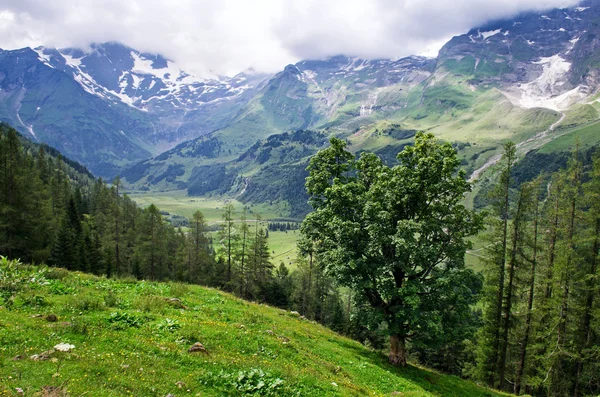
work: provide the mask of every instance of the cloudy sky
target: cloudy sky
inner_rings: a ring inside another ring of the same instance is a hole
[[[231,75],[251,67],[259,71],[272,72],[282,69],[286,64],[309,58],[321,58],[342,53],[366,58],[397,57],[415,54],[434,54],[451,36],[463,33],[492,19],[508,17],[523,11],[575,5],[577,1],[565,0],[261,0],[0,0],[0,48],[10,49],[42,45],[62,48],[72,46],[85,48],[90,42],[120,41],[139,50],[162,54],[175,61],[184,69],[200,73],[208,69],[215,73]]]

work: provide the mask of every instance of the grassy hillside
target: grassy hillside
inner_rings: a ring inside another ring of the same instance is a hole
[[[288,312],[240,300],[219,291],[195,286],[127,280],[112,280],[56,269],[18,265],[4,260],[0,265],[0,396],[26,395],[79,396],[86,394],[97,396],[162,396],[171,395],[210,396],[237,395],[325,396],[384,395],[415,396],[494,396],[500,395],[460,379],[413,366],[402,370],[389,366],[384,355]],[[187,353],[195,342],[201,342],[207,352]],[[75,346],[68,351],[58,351],[52,347],[62,343]]]

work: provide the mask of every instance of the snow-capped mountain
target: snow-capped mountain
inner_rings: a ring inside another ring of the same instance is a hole
[[[161,55],[144,53],[119,43],[93,44],[88,50],[40,48],[0,51],[0,121],[8,122],[33,138],[50,144],[86,165],[98,175],[112,176],[134,163],[157,156],[144,164],[158,164],[157,172],[164,172],[169,165],[162,159],[182,159],[176,186],[181,187],[192,173],[188,164],[234,159],[258,141],[271,135],[295,129],[325,129],[335,134],[366,137],[364,131],[378,130],[379,123],[401,123],[406,130],[427,130],[441,135],[456,130],[462,134],[447,139],[489,139],[502,139],[521,134],[526,135],[556,124],[562,115],[575,124],[577,119],[569,113],[574,105],[583,106],[594,102],[600,85],[600,0],[586,0],[576,7],[528,13],[473,29],[450,40],[435,59],[419,57],[371,60],[340,55],[320,60],[305,60],[288,66],[275,75],[243,73],[233,77],[217,76],[208,72],[196,77]],[[598,110],[585,108],[586,119],[594,118]]]
[[[119,43],[94,44],[88,51],[76,49],[27,48],[16,50],[0,50],[0,121],[8,122],[33,139],[50,144],[76,160],[86,164],[96,175],[113,176],[122,167],[169,149],[184,141],[198,137],[224,127],[251,98],[266,76],[252,73],[240,74],[230,78],[211,75],[200,77],[184,72],[174,63],[159,55],[142,53]]]
[[[185,72],[176,64],[160,55],[143,53],[118,43],[92,44],[89,51],[71,48],[61,49],[51,49],[40,47],[35,49],[44,64],[68,73],[88,92],[108,100],[119,101],[141,110],[148,111],[175,109],[194,110],[204,105],[220,101],[235,99],[254,86],[252,79],[242,73],[232,78],[211,75],[200,77]]]

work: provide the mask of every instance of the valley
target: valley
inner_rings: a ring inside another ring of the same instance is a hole
[[[516,396],[593,397],[600,391],[600,0],[576,0],[544,6],[534,1],[477,3],[349,2],[333,12],[330,4],[252,4],[208,1],[200,8],[193,2],[134,5],[103,4],[114,14],[104,26],[76,27],[79,18],[56,1],[33,12],[34,2],[0,6],[1,41],[20,44],[0,51],[0,396],[70,397],[88,394],[174,397],[183,395],[324,396]],[[54,26],[64,23],[70,37],[57,34]],[[91,3],[76,10],[93,14]],[[30,25],[37,19],[62,21]],[[426,49],[436,37],[436,53]]]

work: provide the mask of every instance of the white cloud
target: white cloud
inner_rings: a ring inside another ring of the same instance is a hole
[[[367,57],[394,57],[425,53],[434,55],[446,39],[492,19],[511,16],[524,10],[536,10],[575,5],[577,1],[563,0],[461,0],[436,2],[415,0],[216,0],[64,0],[58,1],[36,0],[4,0],[0,6],[0,48],[9,48],[42,45],[60,47],[76,46],[85,47],[92,42],[120,41],[142,51],[160,53],[176,61],[187,70],[198,71],[209,69],[221,74],[233,74],[249,67],[268,72],[280,70],[285,64],[308,58],[316,58],[339,54]]]

